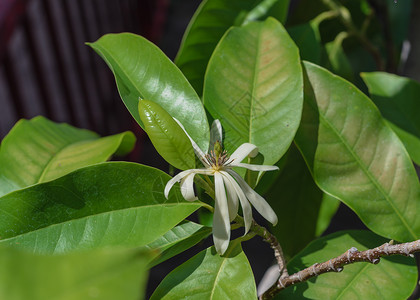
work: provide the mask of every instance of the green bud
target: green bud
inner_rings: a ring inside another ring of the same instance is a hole
[[[216,141],[214,147],[214,153],[216,158],[219,157],[219,156],[222,152],[223,151],[222,144],[218,141]]]

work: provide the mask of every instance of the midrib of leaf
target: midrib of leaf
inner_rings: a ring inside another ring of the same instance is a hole
[[[57,156],[69,147],[70,147],[73,145],[82,142],[93,141],[96,139],[86,139],[84,140],[83,140],[75,142],[71,142],[63,147],[59,148],[57,152],[56,152],[49,158],[47,163],[43,169],[39,177],[36,181],[35,183],[41,183],[45,177],[47,173],[47,170],[49,170],[49,167],[52,163],[55,157]]]
[[[346,286],[340,292],[337,296],[336,299],[340,299],[344,294],[344,292],[350,288],[350,287],[362,273],[366,269],[371,266],[367,264],[366,265],[362,267],[362,269],[357,272]]]
[[[344,145],[353,157],[357,162],[361,169],[374,185],[380,192],[399,218],[404,226],[405,226],[407,230],[412,236],[414,240],[417,239],[417,235],[416,235],[408,224],[405,218],[398,209],[393,203],[381,185],[366,167],[365,165],[358,155],[353,150],[347,142],[341,135],[335,127],[327,120],[322,111],[319,110],[319,115],[321,118],[321,123],[323,123],[330,128]]]

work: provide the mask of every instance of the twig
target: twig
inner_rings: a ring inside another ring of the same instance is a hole
[[[386,243],[378,247],[364,251],[358,251],[354,246],[341,255],[322,263],[317,263],[305,269],[286,277],[281,278],[269,289],[260,296],[260,299],[271,299],[282,290],[287,287],[306,280],[324,273],[333,272],[341,272],[345,265],[357,262],[369,262],[377,265],[380,261],[380,257],[394,255],[414,256],[413,254],[420,251],[420,240],[417,241],[395,245],[391,243]]]

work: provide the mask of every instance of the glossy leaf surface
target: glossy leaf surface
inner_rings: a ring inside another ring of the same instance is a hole
[[[41,117],[36,117],[31,120],[20,120],[2,141],[0,153],[0,196],[15,190],[23,188],[38,183],[55,179],[79,168],[108,160],[114,153],[123,155],[129,152],[134,147],[135,137],[131,132],[127,132],[102,138],[95,133],[84,129],[78,129],[67,124],[58,124]]]
[[[222,0],[204,0],[194,15],[184,35],[180,49],[175,60],[176,63],[188,79],[199,95],[201,95],[203,90],[203,82],[206,69],[209,60],[217,44],[226,31],[232,26],[239,26],[252,20],[261,19],[268,16],[272,16],[277,18],[283,22],[287,15],[289,0],[282,1],[270,0],[232,0],[228,1]]]
[[[191,143],[189,139],[183,130],[169,114],[158,104],[151,101],[141,100],[138,105],[140,118],[144,124],[144,128],[159,154],[169,163],[175,167],[182,170],[191,169],[195,168],[195,155]]]
[[[410,241],[418,239],[420,235],[420,220],[417,216],[420,212],[420,187],[416,173],[404,147],[396,135],[385,123],[377,109],[367,97],[348,82],[315,65],[305,62],[304,65],[309,79],[305,84],[305,103],[301,126],[296,137],[297,143],[313,173],[315,180],[321,189],[339,199],[355,211],[369,229],[388,238],[400,241]]]
[[[0,271],[0,298],[11,300],[66,300],[95,299],[112,300],[117,299],[138,300],[144,298],[147,275],[147,263],[153,258],[150,252],[135,250],[109,250],[93,251],[67,255],[51,256],[34,255],[11,248],[0,247],[0,262],[2,267]]]
[[[153,249],[158,249],[163,252],[150,263],[150,268],[188,249],[201,241],[211,234],[212,228],[188,221],[186,221],[179,225],[178,225],[151,243],[147,245],[148,248]]]
[[[168,274],[155,291],[150,300],[161,299],[182,299],[184,298],[201,300],[214,299],[257,299],[256,288],[251,268],[247,259],[241,248],[240,241],[230,242],[230,246],[223,256],[218,255],[213,246],[204,250]]]
[[[33,252],[53,254],[66,252],[77,249],[89,249],[109,246],[130,247],[147,245],[171,229],[194,211],[200,207],[200,202],[186,202],[178,191],[171,192],[168,201],[163,194],[163,190],[170,177],[159,170],[137,164],[120,162],[118,163],[104,163],[78,170],[56,180],[10,193],[0,198],[0,235],[4,243],[27,249]]]
[[[205,81],[204,102],[206,107],[215,119],[220,119],[225,131],[225,145],[228,151],[233,151],[241,144],[247,142],[257,145],[264,160],[264,164],[275,164],[286,151],[292,141],[299,124],[303,100],[302,89],[302,76],[298,50],[280,23],[273,18],[269,18],[264,22],[256,22],[250,23],[243,27],[230,29],[219,43],[209,63]]]
[[[400,256],[384,258],[376,265],[369,263],[355,263],[345,266],[342,272],[324,274],[286,289],[274,299],[365,299],[380,300],[407,299],[415,287],[417,275],[414,258]],[[288,263],[288,269],[291,274],[317,263],[323,262],[340,255],[352,247],[356,247],[360,251],[371,249],[389,241],[368,231],[350,231],[335,233],[319,239],[313,242]]]
[[[139,98],[155,102],[162,106],[170,115],[176,118],[183,124],[187,131],[202,149],[208,149],[209,131],[206,115],[200,99],[197,94],[181,72],[165,55],[160,49],[150,42],[143,38],[129,33],[109,34],[102,37],[96,42],[89,44],[106,62],[114,74],[121,98],[136,121],[143,127],[138,110],[138,104]]]

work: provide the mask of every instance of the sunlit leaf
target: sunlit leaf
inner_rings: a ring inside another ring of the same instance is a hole
[[[397,136],[385,123],[377,109],[367,97],[350,83],[311,63],[304,62],[308,80],[305,84],[305,103],[301,126],[296,137],[296,141],[320,188],[329,194],[339,199],[355,211],[369,229],[388,238],[401,241],[410,241],[418,239],[420,235],[420,186],[415,170],[407,153]]]
[[[20,189],[38,183],[55,179],[79,168],[108,160],[114,153],[121,155],[128,153],[134,147],[135,137],[131,132],[127,132],[102,138],[95,133],[87,130],[76,128],[66,124],[57,124],[42,117],[36,117],[31,120],[20,120],[3,140],[0,155],[0,196],[15,190]]]

